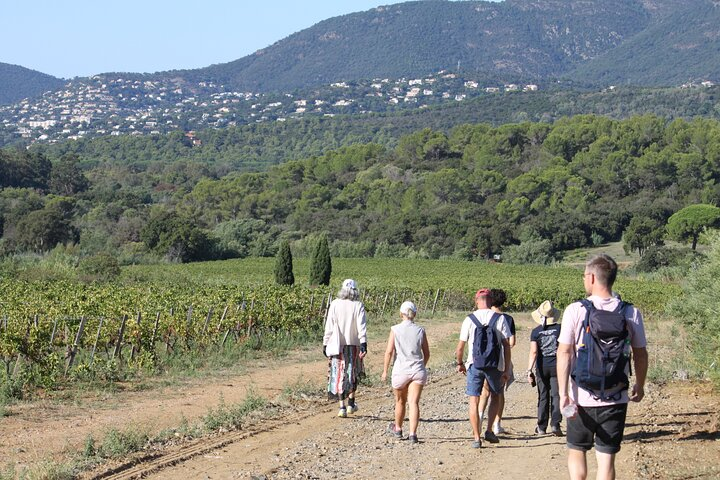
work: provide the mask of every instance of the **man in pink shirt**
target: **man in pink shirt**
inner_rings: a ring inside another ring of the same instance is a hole
[[[610,480],[615,479],[615,457],[620,448],[624,430],[628,401],[642,401],[648,365],[645,334],[641,312],[630,304],[623,310],[634,364],[635,383],[628,392],[629,385],[622,384],[602,392],[587,390],[578,386],[571,376],[577,357],[578,348],[583,340],[583,322],[587,315],[586,307],[579,302],[574,302],[566,308],[563,315],[557,353],[557,374],[561,408],[564,413],[576,406],[578,411],[567,420],[568,467],[571,480],[584,480],[587,476],[586,452],[595,446],[597,462],[597,479]],[[617,273],[617,264],[609,255],[601,254],[591,258],[586,264],[583,276],[585,290],[595,309],[614,312],[620,304],[620,299],[613,295],[612,289]]]

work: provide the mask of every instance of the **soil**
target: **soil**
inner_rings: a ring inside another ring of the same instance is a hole
[[[503,426],[507,431],[496,445],[485,442],[480,450],[473,449],[464,391],[465,377],[454,371],[452,350],[459,332],[459,318],[437,318],[424,323],[431,346],[431,382],[423,391],[418,445],[384,433],[394,414],[391,387],[378,384],[360,387],[358,394],[359,413],[338,419],[336,405],[324,399],[320,390],[327,371],[327,362],[318,352],[296,351],[283,360],[251,361],[242,374],[220,375],[140,392],[122,392],[103,398],[84,398],[70,404],[47,401],[34,401],[9,407],[10,416],[0,419],[0,468],[11,464],[17,473],[51,459],[62,462],[81,451],[89,434],[98,440],[111,428],[139,428],[153,436],[163,430],[195,422],[222,401],[227,405],[243,402],[250,390],[270,400],[270,407],[249,417],[239,430],[220,432],[197,439],[178,438],[161,446],[149,446],[145,451],[81,474],[82,478],[226,479],[367,478],[422,478],[453,479],[478,478],[480,469],[505,478],[567,478],[565,438],[535,434],[536,391],[522,379],[527,361],[530,331],[534,324],[528,315],[517,315],[518,341],[513,353],[517,380],[507,391]],[[623,449],[617,457],[618,478],[679,479],[720,478],[719,397],[704,383],[647,384],[645,400],[630,405]],[[371,341],[366,365],[376,379],[381,371],[385,339]],[[301,380],[317,386],[315,393],[301,392],[290,402],[279,399],[284,388]],[[595,478],[595,455],[588,454],[589,478]]]

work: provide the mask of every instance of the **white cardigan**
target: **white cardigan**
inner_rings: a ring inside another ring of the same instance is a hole
[[[340,346],[351,345],[359,346],[363,343],[367,343],[365,307],[362,302],[350,300],[336,299],[331,302],[329,307],[324,329],[323,346],[327,345],[333,330],[333,324],[337,322],[340,333]]]

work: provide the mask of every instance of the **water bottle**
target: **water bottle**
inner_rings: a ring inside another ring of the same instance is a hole
[[[564,417],[566,418],[570,418],[574,417],[577,413],[577,405],[574,403],[569,403],[568,405],[563,408],[561,412]]]

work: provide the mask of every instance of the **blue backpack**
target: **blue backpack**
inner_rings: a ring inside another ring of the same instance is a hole
[[[482,325],[475,315],[472,312],[469,317],[476,327],[473,344],[473,366],[478,369],[483,369],[498,368],[501,352],[500,343],[496,331],[496,324],[501,315],[495,312],[492,315],[488,325]]]
[[[625,371],[629,363],[630,349],[630,342],[625,315],[625,309],[631,304],[621,301],[614,311],[597,310],[590,300],[584,299],[580,301],[586,310],[586,316],[583,322],[579,342],[576,361],[571,375],[576,384],[581,388],[588,391],[597,399],[605,401],[618,400],[622,391],[627,390],[630,382]],[[606,390],[614,391],[607,395]]]

